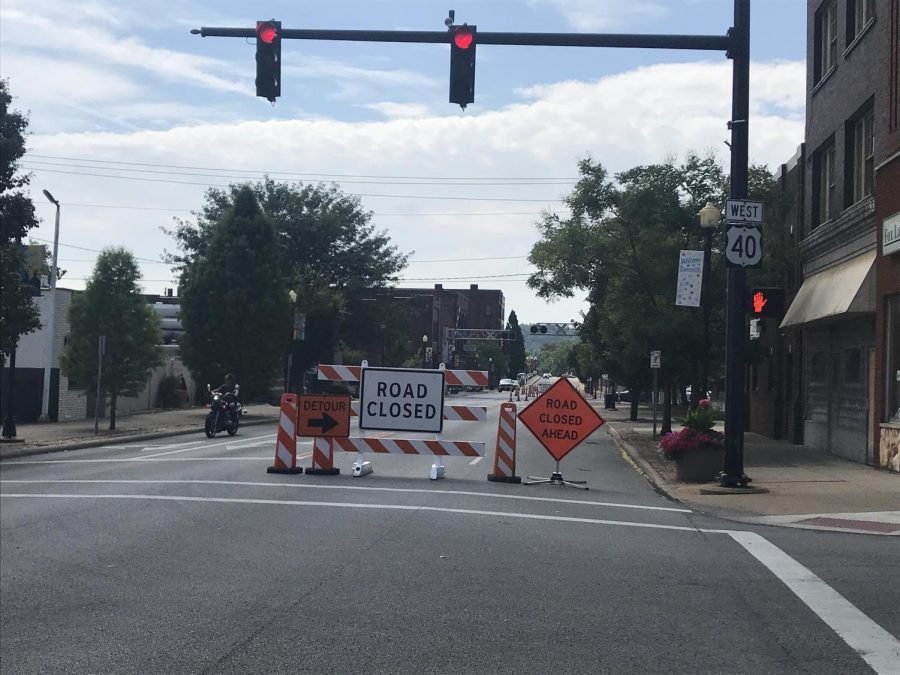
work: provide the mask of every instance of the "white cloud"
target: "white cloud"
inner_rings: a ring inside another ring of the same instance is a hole
[[[373,110],[382,114],[388,118],[420,118],[425,117],[429,112],[428,106],[411,103],[386,102],[367,104],[362,107]]]
[[[582,32],[606,31],[650,19],[660,19],[670,12],[669,4],[656,0],[532,0],[532,4],[549,4],[562,14],[573,27]]]
[[[410,179],[383,179],[366,183],[343,181],[345,191],[364,194],[363,205],[376,213],[375,225],[387,229],[400,249],[428,259],[463,257],[462,251],[498,257],[528,253],[536,238],[535,222],[542,208],[557,208],[570,185],[455,185],[459,177],[488,176],[497,177],[574,176],[576,160],[589,154],[613,171],[712,148],[727,166],[726,123],[730,116],[731,74],[727,63],[656,64],[592,82],[570,81],[528,89],[521,102],[481,113],[475,105],[467,111],[414,118],[404,104],[382,103],[371,107],[393,118],[375,122],[347,122],[330,119],[223,122],[131,133],[35,134],[28,143],[32,152],[49,155],[239,170],[419,177],[445,177],[428,185],[409,185]],[[105,179],[35,170],[34,191],[47,187],[64,203],[62,240],[95,248],[111,243],[129,246],[141,257],[154,258],[173,242],[157,230],[170,221],[167,213],[67,206],[67,203],[114,204],[195,209],[202,203],[203,185],[177,185],[156,180],[226,184],[228,179],[143,174],[145,181]],[[773,167],[790,158],[803,136],[802,99],[783,92],[803,90],[806,73],[802,63],[755,63],[752,68],[750,158]],[[516,309],[521,320],[569,320],[583,306],[579,298],[547,307],[520,282],[481,282],[505,290],[508,309]],[[527,271],[524,260],[501,260],[416,267],[406,273],[411,277],[513,274]],[[160,266],[147,268],[146,279],[160,278]],[[48,208],[42,236],[48,237],[51,213]],[[479,201],[485,197],[536,201]],[[152,291],[169,284],[147,282]],[[454,198],[445,200],[422,199],[418,196]],[[446,285],[466,286],[466,280]]]

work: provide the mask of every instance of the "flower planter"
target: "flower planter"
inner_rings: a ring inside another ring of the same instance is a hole
[[[696,448],[682,450],[678,455],[676,461],[676,476],[679,481],[710,481],[715,480],[724,467],[724,452],[717,449]]]

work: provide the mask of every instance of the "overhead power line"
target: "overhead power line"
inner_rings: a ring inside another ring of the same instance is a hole
[[[561,202],[561,199],[506,198],[428,195],[402,195],[390,194],[356,193],[347,192],[347,194],[362,197],[367,197],[403,199],[440,200],[465,201],[508,202],[531,202],[540,203]],[[178,181],[166,179],[149,178],[136,176],[122,176],[75,171],[52,169],[41,167],[35,167],[23,164],[23,168],[29,168],[36,171],[74,175],[136,181],[224,188],[229,186],[224,184],[204,183],[192,181]]]
[[[131,168],[115,166],[106,166],[67,162],[50,162],[29,160],[27,166],[33,169],[56,167],[124,172],[146,174],[243,180],[252,181],[261,180],[264,176],[252,175],[224,175],[218,172],[212,173],[189,172],[140,168]],[[476,183],[457,180],[437,182],[433,179],[419,179],[370,180],[341,178],[339,182],[351,184],[394,185],[468,186],[518,186],[553,185],[560,186],[571,185],[570,181],[563,182],[555,181],[530,181],[526,182],[509,180],[486,181]],[[313,180],[308,182],[320,183],[329,183],[334,181]],[[290,180],[284,177],[277,180]],[[276,173],[268,176],[280,175]]]
[[[373,174],[338,174],[318,172],[288,172],[269,170],[239,169],[224,169],[220,167],[210,167],[147,163],[48,155],[29,153],[28,157],[57,160],[121,165],[126,166],[139,166],[161,168],[244,173],[254,173],[262,175],[309,176],[315,176],[331,178],[367,178],[408,180],[432,180],[436,181],[457,180],[477,181],[484,180],[546,181],[554,181],[573,182],[580,179],[576,177],[551,177],[483,176],[404,176]]]
[[[408,260],[409,263],[428,263],[461,262],[488,261],[514,259],[526,259],[526,255],[514,256],[479,257],[461,258]],[[57,242],[59,246],[67,247],[85,251],[98,253],[103,252],[100,250],[61,242]],[[135,260],[148,263],[172,265],[177,264],[161,260],[157,260],[135,257]],[[58,262],[92,262],[96,259],[62,259]],[[38,241],[52,244],[52,240],[32,236],[28,238]],[[492,275],[495,276],[516,276],[514,275]]]
[[[541,211],[519,211],[515,212],[501,211],[454,212],[372,212],[372,215],[382,217],[386,216],[395,217],[449,216],[453,217],[470,216],[513,216],[518,215],[541,216]],[[100,208],[134,210],[187,212],[199,210],[196,206],[179,208],[129,205],[100,204],[69,202],[65,202],[66,208],[73,207]],[[43,205],[46,203],[38,200],[37,205]],[[52,209],[52,204],[47,203],[47,207]]]

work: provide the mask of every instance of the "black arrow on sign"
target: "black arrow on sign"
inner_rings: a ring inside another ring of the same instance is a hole
[[[340,423],[325,412],[321,418],[317,419],[309,419],[308,424],[309,428],[321,428],[323,434],[328,432]]]

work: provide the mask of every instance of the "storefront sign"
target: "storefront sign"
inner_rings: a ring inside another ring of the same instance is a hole
[[[899,212],[883,220],[883,238],[882,251],[885,256],[893,253],[900,252],[900,212]]]

